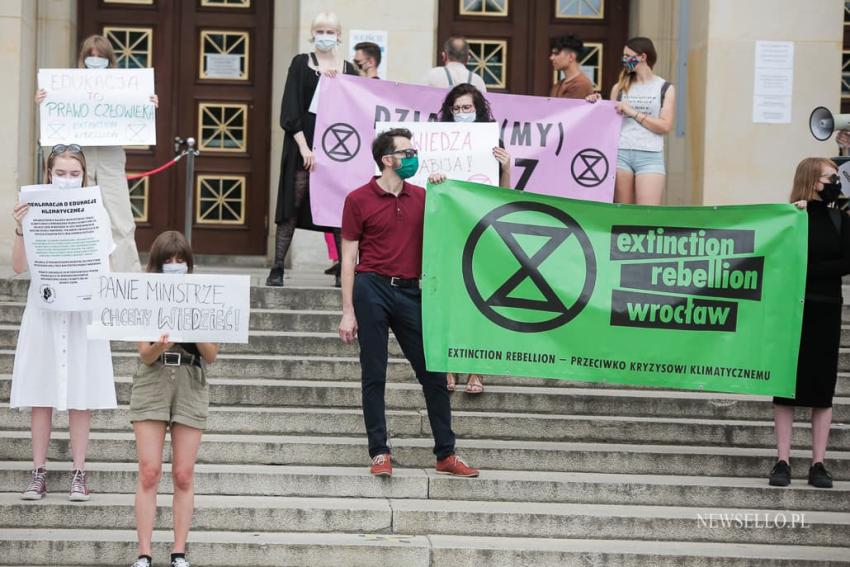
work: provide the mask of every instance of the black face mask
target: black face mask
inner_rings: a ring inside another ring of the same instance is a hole
[[[837,175],[832,175],[828,183],[823,183],[823,188],[819,193],[821,200],[827,203],[831,203],[837,200],[842,193],[840,179]]]

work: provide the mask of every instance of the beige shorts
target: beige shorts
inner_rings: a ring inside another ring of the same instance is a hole
[[[204,369],[199,367],[190,365],[168,366],[156,362],[152,365],[140,364],[133,378],[130,402],[130,422],[150,420],[167,422],[169,424],[177,423],[202,430],[207,428],[209,401],[209,390]]]

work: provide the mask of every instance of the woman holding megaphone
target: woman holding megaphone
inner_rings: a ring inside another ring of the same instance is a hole
[[[807,482],[817,488],[832,488],[833,479],[823,464],[832,417],[832,403],[837,379],[842,309],[842,276],[850,274],[850,218],[834,205],[842,192],[836,164],[829,159],[805,158],[797,167],[790,199],[794,205],[808,212],[808,252],[805,299],[797,371],[796,394],[794,398],[774,398],[774,414],[778,459],[769,476],[769,484],[773,486],[788,486],[791,481],[790,453],[794,407],[811,407],[812,459]]]

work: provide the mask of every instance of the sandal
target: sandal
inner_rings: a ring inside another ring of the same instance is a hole
[[[448,373],[447,374],[447,388],[449,392],[454,392],[456,388],[456,377],[454,373],[450,372]]]
[[[483,377],[479,374],[469,374],[467,381],[467,385],[465,391],[468,394],[480,394],[484,392]]]

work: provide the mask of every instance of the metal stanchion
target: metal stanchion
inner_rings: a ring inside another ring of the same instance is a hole
[[[199,155],[199,151],[195,149],[195,140],[192,136],[185,139],[176,136],[174,147],[176,153],[180,153],[180,148],[185,144],[186,148],[185,152],[186,162],[185,203],[184,228],[184,236],[191,245],[192,237],[193,215],[194,179],[194,159]]]
[[[191,137],[186,139],[186,147],[187,151],[186,158],[186,175],[184,235],[191,246],[192,240],[193,210],[194,182],[194,161],[199,152],[194,149],[195,145],[195,139]]]

